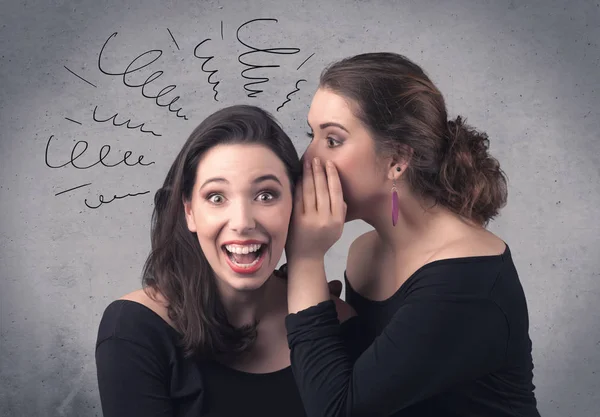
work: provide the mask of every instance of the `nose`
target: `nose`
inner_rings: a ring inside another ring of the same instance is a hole
[[[252,208],[249,203],[244,201],[241,201],[236,204],[232,204],[230,212],[230,217],[229,222],[230,228],[238,233],[242,234],[249,231],[253,230],[256,226],[255,217]]]
[[[305,161],[312,161],[312,160],[316,155],[317,157],[314,146],[315,145],[315,141],[311,141],[311,143],[309,144],[301,158],[302,165],[303,163],[304,165]]]

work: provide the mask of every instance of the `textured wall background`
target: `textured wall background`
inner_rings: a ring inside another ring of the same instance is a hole
[[[583,0],[467,1],[0,1],[0,416],[101,416],[98,394],[95,386],[94,343],[99,319],[108,302],[140,286],[141,267],[149,248],[149,220],[153,193],[190,132],[206,115],[222,106],[241,102],[260,105],[273,112],[294,138],[301,153],[308,143],[305,135],[307,110],[321,69],[332,60],[367,51],[392,50],[406,55],[424,67],[445,94],[452,114],[466,116],[469,122],[490,134],[492,152],[498,157],[510,180],[509,205],[491,228],[510,244],[530,305],[537,396],[543,417],[592,416],[600,410],[600,3]],[[363,223],[351,223],[328,256],[328,278],[342,278],[347,248],[354,237],[368,229]],[[170,84],[159,104],[168,104],[176,96],[181,98],[172,107],[179,115],[142,96],[141,88],[126,87],[122,76],[107,75],[150,64],[125,78],[125,83],[138,85],[155,71],[164,71],[143,89],[146,95],[153,96]],[[127,163],[109,167],[99,164],[80,170],[68,161],[89,146],[73,164],[88,167],[98,161],[99,150],[106,144],[104,162],[108,166],[123,160],[125,151],[133,152]],[[246,77],[268,77],[270,81],[245,87],[265,91],[254,94],[243,86],[251,81],[241,75],[250,65],[279,65],[279,68],[257,68],[243,73]],[[113,126],[131,119],[128,126]]]

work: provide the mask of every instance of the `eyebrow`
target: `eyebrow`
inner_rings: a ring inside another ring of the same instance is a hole
[[[283,186],[280,180],[274,175],[270,174],[266,174],[258,177],[253,180],[252,183],[255,184],[261,183],[270,180],[277,182],[279,185]],[[200,188],[200,189],[204,188],[207,184],[215,182],[222,183],[229,183],[229,181],[223,177],[212,177],[214,178],[210,178],[204,182]]]
[[[324,123],[319,125],[319,128],[322,130],[327,128],[328,127],[336,127],[341,129],[348,133],[350,132],[342,125],[338,123],[332,122],[327,122],[329,123]],[[312,128],[310,124],[307,119],[307,122],[308,126]]]

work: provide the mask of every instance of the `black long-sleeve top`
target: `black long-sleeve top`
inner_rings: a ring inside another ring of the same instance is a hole
[[[532,353],[526,299],[508,247],[502,255],[459,258],[435,261],[417,270],[392,297],[382,302],[369,301],[353,291],[346,279],[347,300],[359,314],[344,324],[354,327],[353,349],[360,349],[356,359],[345,346],[333,301],[326,301],[286,317],[292,367],[308,417],[407,416],[434,416],[539,417],[534,394]]]
[[[290,366],[274,372],[261,374],[249,373],[233,369],[214,361],[202,360],[196,357],[185,357],[181,343],[181,335],[154,312],[144,305],[129,300],[116,300],[105,309],[99,328],[95,355],[103,417],[238,417],[242,416],[281,417],[306,417]]]

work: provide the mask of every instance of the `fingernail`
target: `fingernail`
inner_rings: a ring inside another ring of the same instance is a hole
[[[314,160],[314,164],[318,166],[320,163],[320,162],[319,158],[315,157]]]
[[[333,162],[329,160],[326,163],[327,167],[332,168],[334,167]]]
[[[309,168],[311,167],[310,163],[311,162],[307,160],[304,164],[305,168]]]

